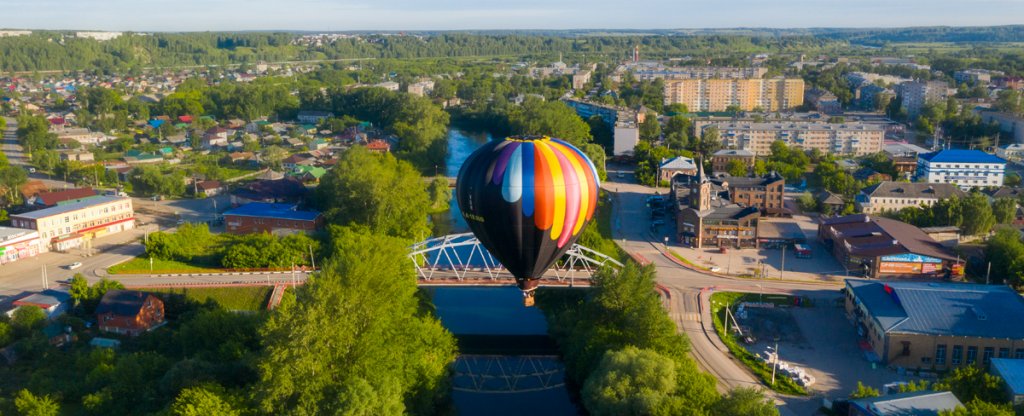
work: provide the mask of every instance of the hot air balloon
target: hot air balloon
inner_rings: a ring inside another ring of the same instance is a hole
[[[456,195],[460,209],[472,232],[483,245],[515,278],[524,295],[524,304],[533,306],[533,295],[539,280],[550,266],[570,249],[595,213],[599,187],[599,179],[593,163],[583,152],[565,141],[544,136],[515,136],[485,144],[467,158],[457,176]]]

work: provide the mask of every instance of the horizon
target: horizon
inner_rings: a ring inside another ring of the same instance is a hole
[[[556,3],[539,0],[524,0],[513,5],[493,0],[440,0],[428,2],[396,0],[386,5],[364,1],[298,0],[284,4],[269,0],[223,0],[215,2],[183,0],[169,7],[155,0],[110,0],[84,3],[65,0],[13,0],[6,20],[29,30],[152,32],[233,32],[256,31],[289,32],[333,32],[540,31],[601,31],[769,29],[884,29],[922,27],[986,27],[1024,24],[1024,2],[1017,0],[980,0],[967,9],[952,1],[908,0],[896,3],[883,0],[868,0],[854,4],[801,0],[767,3],[757,0],[733,0],[727,3],[674,2],[667,0],[645,0],[628,8],[608,0],[564,0]]]

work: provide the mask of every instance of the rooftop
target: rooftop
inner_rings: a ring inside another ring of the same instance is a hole
[[[750,157],[754,156],[754,153],[748,150],[732,149],[723,149],[714,153],[713,156],[737,156]]]
[[[38,198],[42,205],[49,206],[57,205],[60,202],[90,197],[96,195],[96,192],[91,188],[85,187],[87,188],[76,188],[44,192],[39,193]]]
[[[959,187],[954,184],[934,183],[914,183],[886,181],[864,188],[861,192],[872,197],[919,198],[929,198],[942,199],[952,197],[963,197],[966,195]]]
[[[880,124],[853,122],[848,122],[840,124],[784,121],[781,122],[712,122],[721,130],[773,130],[777,131],[792,130],[823,131],[849,131],[853,130],[868,131],[884,131],[884,126]]]
[[[236,216],[259,217],[308,221],[312,221],[319,217],[321,213],[314,211],[298,211],[296,205],[288,204],[253,202],[228,211],[223,214],[226,216]]]
[[[880,416],[936,416],[942,411],[954,410],[958,407],[963,407],[962,403],[950,392],[919,391],[919,392],[900,393],[878,397],[853,400],[852,404]]]
[[[68,301],[71,297],[69,293],[55,290],[46,290],[42,292],[32,294],[17,300],[13,304],[17,306],[28,305],[34,305],[44,309]]]
[[[697,167],[692,158],[681,156],[679,156],[662,162],[660,166],[661,169],[695,170]]]
[[[894,281],[885,282],[849,279],[845,283],[885,332],[1008,339],[1024,339],[1024,323],[1014,317],[1024,315],[1024,299],[1007,286],[960,283],[937,283]]]
[[[1017,395],[1024,394],[1024,360],[1020,359],[998,358],[991,358],[991,368],[1003,379],[1013,395]]]
[[[131,199],[127,197],[109,196],[96,196],[85,200],[68,204],[20,214],[11,215],[11,218],[32,219],[40,219],[63,214],[87,208],[96,205],[118,201],[127,201]]]
[[[37,231],[28,229],[17,228],[7,227],[0,226],[0,243],[27,235],[33,233],[37,233]]]
[[[957,259],[937,242],[918,228],[908,224],[888,218],[869,216],[865,214],[855,214],[846,216],[827,219],[823,221],[820,227],[831,227],[834,235],[840,240],[837,244],[847,244],[849,252],[854,255],[866,257],[873,257],[904,254],[910,254],[948,260]]]
[[[102,298],[95,311],[96,314],[114,313],[113,315],[134,317],[138,314],[149,294],[144,292],[128,290],[109,290]]]
[[[979,150],[948,149],[919,155],[919,158],[930,162],[947,163],[990,163],[1005,164],[1006,161],[998,157]]]

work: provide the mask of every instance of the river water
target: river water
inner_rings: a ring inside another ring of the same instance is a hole
[[[458,338],[463,353],[455,363],[453,398],[458,415],[523,415],[540,416],[575,415],[579,413],[564,384],[564,365],[555,355],[544,315],[538,308],[524,308],[520,291],[513,287],[437,287],[430,290],[437,313],[444,326]],[[489,134],[470,132],[452,128],[448,134],[448,151],[445,174],[452,177],[457,176],[461,165],[472,152],[493,138]],[[430,217],[440,235],[468,232],[468,228],[453,198],[450,211]]]

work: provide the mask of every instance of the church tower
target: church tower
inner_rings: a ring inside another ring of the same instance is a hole
[[[695,181],[691,182],[691,193],[690,191],[691,201],[690,206],[699,211],[703,211],[711,209],[711,203],[712,185],[704,173],[703,160],[699,159],[697,162],[697,177]]]

